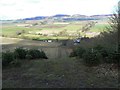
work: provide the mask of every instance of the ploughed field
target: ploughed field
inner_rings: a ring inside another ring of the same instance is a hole
[[[37,49],[45,51],[45,52],[49,58],[57,58],[69,56],[69,55],[72,50],[70,47],[70,45],[67,45],[69,47],[62,46],[62,41],[57,41],[49,42],[41,41],[27,40],[23,39],[11,38],[1,37],[2,39],[2,51],[13,50],[18,47],[22,47],[30,49],[29,48]],[[69,42],[67,43],[69,44]]]

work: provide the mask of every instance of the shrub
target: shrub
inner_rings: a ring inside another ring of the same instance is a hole
[[[27,50],[21,47],[17,48],[16,48],[14,52],[16,60],[17,59],[25,59],[26,58]]]
[[[34,59],[43,58],[47,59],[47,57],[45,53],[43,52],[45,51],[40,51],[36,49],[32,49],[28,50],[28,52],[26,56],[28,59]]]
[[[14,60],[14,53],[9,51],[5,51],[7,52],[2,52],[2,64],[3,66],[7,66],[8,64]]]
[[[103,47],[100,45],[98,45],[93,48],[94,52],[97,52],[101,54],[103,58],[104,58],[108,57],[108,53],[109,54],[107,50]]]
[[[26,32],[24,31],[26,30],[19,30],[21,31],[16,31],[16,35],[20,35]]]
[[[26,55],[26,59],[32,59],[32,56],[28,54]]]
[[[118,64],[120,60],[120,54],[116,52],[113,52],[113,51],[109,49],[110,50],[107,50],[103,47],[99,45],[98,44],[95,48],[94,46],[94,51],[100,53],[101,54],[103,58],[105,63],[111,63]]]
[[[31,55],[31,59],[41,58],[39,57],[41,57],[40,52],[40,51],[35,49],[31,49],[29,50],[28,51],[27,56],[29,56],[30,57]]]
[[[100,51],[104,48],[100,45],[96,45],[96,47],[95,45],[93,49],[98,50],[96,51]]]
[[[86,52],[84,48],[80,47],[76,49],[76,53],[78,57],[82,58],[83,54]]]
[[[5,37],[4,33],[3,35],[2,33],[2,37]]]
[[[41,50],[41,58],[48,59],[48,58],[43,50],[42,52]]]
[[[20,67],[21,65],[21,61],[18,59],[36,59],[41,58],[48,59],[45,53],[43,52],[45,51],[40,51],[36,49],[29,49],[29,50],[21,48],[17,48],[13,51],[15,52],[5,51],[7,52],[2,52],[2,65],[5,66],[12,65],[10,66]]]
[[[20,31],[16,31],[16,35],[21,35],[23,33]]]
[[[69,57],[76,57],[77,55],[76,50],[74,50],[70,53]]]
[[[2,37],[7,37],[7,35],[2,34]]]
[[[109,63],[120,64],[120,53],[114,52],[112,53],[110,53],[108,57],[105,61],[107,63]]]
[[[108,56],[109,54],[107,50],[103,49],[105,50],[101,50],[101,52],[100,52],[103,58],[109,57]]]
[[[40,39],[38,38],[32,38],[32,40],[35,40],[40,41]]]
[[[77,57],[82,58],[83,54],[87,51],[83,48],[81,47],[77,47],[79,48],[74,49],[72,53],[71,52],[70,57],[72,57],[79,56]]]
[[[89,66],[93,66],[97,65],[101,63],[100,61],[101,57],[101,54],[100,53],[92,52],[89,51],[83,54],[83,60],[84,64]]]

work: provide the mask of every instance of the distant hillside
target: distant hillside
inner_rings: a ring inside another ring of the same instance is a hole
[[[57,20],[61,21],[59,20],[64,21],[74,21],[87,20],[94,20],[105,19],[111,16],[112,16],[112,14],[100,15],[95,15],[89,16],[77,14],[72,15],[60,14],[55,14],[57,15],[49,16],[40,16],[29,18],[25,18],[21,20],[46,20],[44,19],[51,20]]]
[[[70,15],[62,14],[57,14],[53,16],[51,17],[70,17]]]
[[[104,19],[112,16],[112,14],[106,14],[104,15],[95,15],[89,16],[92,18]]]
[[[72,16],[72,17],[77,18],[82,18],[89,17],[85,15],[75,14],[73,15]]]
[[[46,18],[48,16],[38,16],[37,17],[27,18],[22,19],[24,20],[41,20]]]

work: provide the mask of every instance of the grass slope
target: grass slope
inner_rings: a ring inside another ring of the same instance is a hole
[[[67,58],[60,58],[60,59],[38,60],[24,61],[23,65],[19,68],[15,68],[3,69],[3,88],[62,88],[60,87],[67,88],[94,88],[92,87],[99,88],[117,88],[118,86],[118,82],[117,72],[116,68],[112,74],[112,71],[108,71],[107,69],[97,69],[97,67],[91,68],[85,66],[81,63],[76,60],[77,59],[71,58],[73,59]],[[105,76],[104,73],[107,73]],[[102,70],[103,72],[100,71]],[[106,66],[105,64],[104,66]]]

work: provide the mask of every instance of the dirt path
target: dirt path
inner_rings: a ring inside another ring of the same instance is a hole
[[[43,48],[43,49],[46,53],[49,58],[52,59],[56,59],[60,58],[69,57],[69,55],[72,50],[73,49],[70,49],[66,47],[58,47],[54,48]]]

